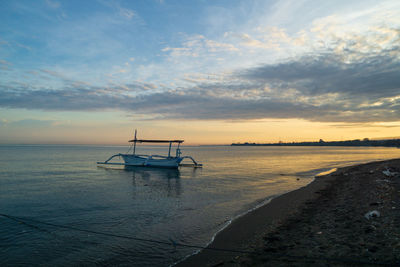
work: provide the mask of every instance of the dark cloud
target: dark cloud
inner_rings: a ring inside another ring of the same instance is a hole
[[[0,86],[0,107],[51,110],[123,110],[136,114],[153,116],[158,119],[168,119],[239,120],[273,118],[299,118],[313,121],[336,122],[365,122],[400,121],[400,96],[400,76],[399,52],[394,53],[392,49],[369,55],[365,55],[353,52],[339,55],[332,52],[289,60],[283,63],[241,70],[219,82],[199,82],[190,88],[160,89],[151,84],[135,83],[105,88],[69,83],[67,87],[61,90],[39,89],[32,90],[27,87]]]
[[[344,94],[348,96],[384,97],[393,96],[399,94],[400,82],[400,62],[395,58],[382,51],[382,55],[376,55],[372,56],[352,62],[344,62],[338,56],[333,54],[303,57],[299,59],[275,65],[267,65],[239,72],[238,75],[246,79],[259,81],[268,84],[273,84],[281,89],[295,88],[306,95],[314,95],[330,93],[337,93]]]

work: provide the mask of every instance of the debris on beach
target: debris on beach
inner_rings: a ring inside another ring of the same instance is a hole
[[[400,173],[392,171],[391,171],[388,169],[385,170],[381,172],[388,177],[393,177],[398,175]]]
[[[376,210],[373,210],[368,212],[363,216],[367,219],[376,218],[380,217],[380,212]]]

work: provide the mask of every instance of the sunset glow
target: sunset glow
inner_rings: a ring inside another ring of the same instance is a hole
[[[229,144],[233,142],[283,142],[396,137],[400,135],[400,1],[325,1],[317,4],[313,1],[145,1],[44,1],[5,1],[0,8],[0,144],[125,144],[136,128],[143,138],[182,138],[188,145],[211,144]]]

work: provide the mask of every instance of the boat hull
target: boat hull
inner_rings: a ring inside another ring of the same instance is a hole
[[[179,163],[184,159],[180,157],[153,158],[152,156],[146,157],[136,155],[126,154],[121,154],[122,157],[125,163],[125,165],[130,166],[141,166],[158,167],[173,168],[177,168],[179,167]]]

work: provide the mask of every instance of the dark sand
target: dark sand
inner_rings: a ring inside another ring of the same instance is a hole
[[[306,187],[288,193],[273,199],[270,203],[239,218],[217,235],[214,241],[208,248],[219,248],[246,251],[248,253],[215,251],[206,249],[182,262],[176,266],[300,266],[308,265],[317,266],[344,266],[379,265],[400,266],[400,159],[397,159],[342,168],[331,174],[319,177]],[[375,210],[379,212],[379,216],[372,217],[367,219],[365,214]],[[388,170],[387,175],[382,172]]]

